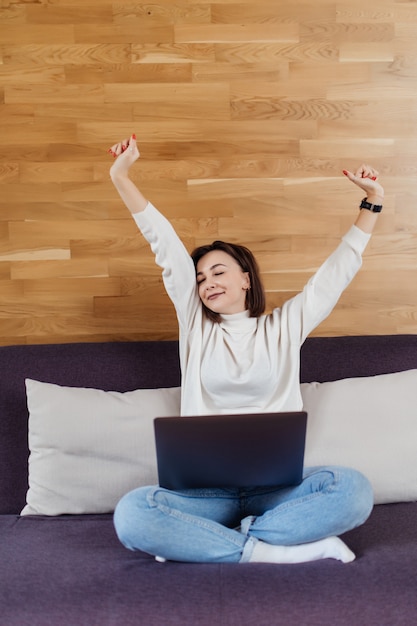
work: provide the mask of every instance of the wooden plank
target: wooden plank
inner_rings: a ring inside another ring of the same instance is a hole
[[[232,42],[295,42],[299,41],[299,28],[297,23],[282,22],[278,24],[239,24],[179,25],[174,26],[174,39],[175,43],[215,43],[227,41]]]

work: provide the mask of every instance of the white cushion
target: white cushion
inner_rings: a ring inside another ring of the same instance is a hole
[[[157,476],[153,426],[153,418],[157,416],[171,416],[180,414],[180,388],[150,389],[121,393],[85,388],[66,387],[26,379],[26,385],[29,414],[29,488],[27,494],[27,503],[21,515],[49,515],[111,512],[122,495],[135,487],[157,483]]]
[[[356,468],[366,475],[372,484],[376,504],[393,502],[417,500],[417,369],[402,372],[371,377],[345,379],[333,382],[301,384],[301,390],[305,409],[308,413],[305,466],[335,464]]]

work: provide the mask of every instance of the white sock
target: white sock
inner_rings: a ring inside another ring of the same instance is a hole
[[[351,562],[355,559],[355,555],[346,545],[342,540],[335,536],[309,543],[291,546],[285,546],[268,544],[261,541],[256,542],[251,556],[248,562],[279,563],[300,563],[313,561],[321,559],[331,558],[339,560],[345,563]]]
[[[155,557],[155,561],[162,563],[166,562],[166,559],[164,557],[156,556]]]

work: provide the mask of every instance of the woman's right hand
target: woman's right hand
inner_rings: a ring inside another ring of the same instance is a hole
[[[115,160],[110,170],[110,174],[112,178],[118,175],[127,175],[131,166],[136,162],[140,155],[136,141],[136,135],[133,133],[129,139],[125,139],[113,145],[108,151],[114,158]]]

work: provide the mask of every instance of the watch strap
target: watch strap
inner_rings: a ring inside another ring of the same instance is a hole
[[[361,202],[360,207],[360,209],[366,209],[372,211],[370,212],[378,213],[382,211],[383,205],[379,205],[373,204],[367,201],[367,200],[366,196]]]

